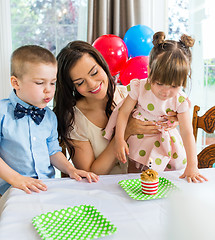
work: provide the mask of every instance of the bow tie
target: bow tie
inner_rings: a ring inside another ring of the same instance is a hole
[[[45,109],[37,108],[37,109],[34,107],[28,108],[28,109],[22,106],[21,104],[17,103],[14,111],[14,117],[17,119],[19,119],[25,116],[26,115],[30,115],[34,122],[38,125],[40,124],[44,117],[46,109],[45,111]]]

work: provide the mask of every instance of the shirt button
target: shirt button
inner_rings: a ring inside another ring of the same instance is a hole
[[[36,139],[36,137],[33,137],[33,141],[37,140]]]

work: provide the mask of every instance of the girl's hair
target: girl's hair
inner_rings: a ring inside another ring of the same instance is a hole
[[[192,57],[190,48],[194,45],[195,40],[191,37],[184,34],[179,41],[169,40],[165,40],[165,34],[162,32],[158,32],[153,35],[153,43],[154,47],[152,49],[150,53],[149,60],[149,64],[150,72],[148,78],[151,83],[158,82],[167,85],[181,86],[186,87],[187,81],[187,76],[191,77],[191,65]]]
[[[75,118],[74,111],[74,106],[76,105],[77,101],[84,97],[77,91],[73,82],[70,76],[70,72],[77,62],[79,60],[83,57],[83,55],[87,54],[94,58],[97,63],[101,66],[106,73],[109,81],[108,82],[107,97],[108,99],[105,110],[107,117],[109,118],[112,112],[112,105],[116,106],[113,99],[115,88],[114,78],[112,76],[109,69],[108,65],[104,59],[100,52],[87,42],[81,41],[74,41],[67,44],[60,52],[57,57],[58,65],[58,69],[56,86],[56,90],[54,98],[54,105],[55,103],[54,111],[56,114],[58,121],[58,128],[59,138],[61,143],[65,143],[69,151],[70,158],[74,156],[75,150],[73,146],[69,143],[68,138],[68,133],[73,130],[74,118]]]
[[[56,64],[56,59],[54,55],[47,49],[40,46],[34,45],[26,45],[18,48],[14,51],[11,57],[11,76],[14,76],[20,78],[29,70],[26,66],[26,63],[34,63],[39,64],[37,63],[52,64]]]

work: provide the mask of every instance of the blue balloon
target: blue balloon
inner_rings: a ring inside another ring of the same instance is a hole
[[[128,55],[129,57],[144,56],[148,56],[153,46],[152,42],[154,33],[152,29],[144,25],[138,25],[131,27],[126,33],[123,39],[128,49]]]

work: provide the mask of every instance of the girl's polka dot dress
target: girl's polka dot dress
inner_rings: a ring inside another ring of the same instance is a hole
[[[129,147],[129,158],[137,162],[137,167],[138,163],[143,164],[148,166],[149,162],[149,157],[153,158],[152,167],[155,171],[172,170],[178,170],[184,168],[186,163],[186,154],[181,137],[177,129],[176,128],[168,131],[162,129],[159,134],[142,134],[130,136],[127,142]],[[173,111],[178,113],[182,113],[189,110],[190,102],[185,93],[181,89],[176,97],[171,98],[163,101],[156,97],[151,90],[151,85],[147,81],[147,79],[133,79],[127,87],[128,94],[132,99],[137,100],[137,104],[133,112],[133,117],[144,121],[155,121],[158,125],[160,121],[165,121],[164,115],[167,115],[167,111]],[[111,116],[103,134],[106,139],[111,139],[116,122],[118,111],[123,102],[121,102],[114,110]]]

